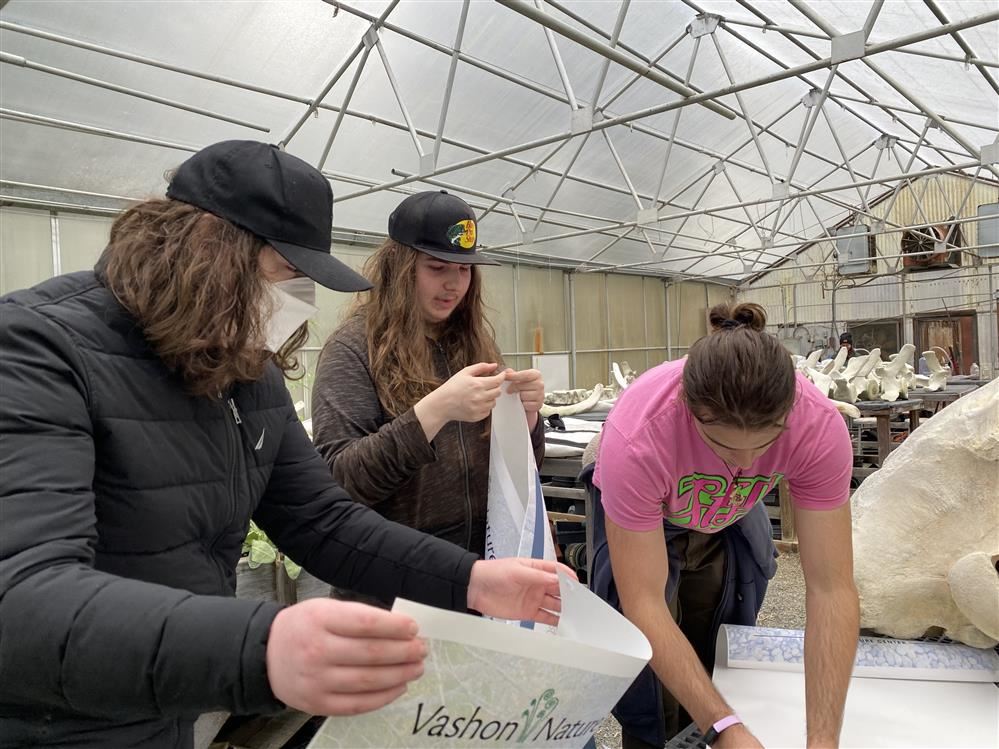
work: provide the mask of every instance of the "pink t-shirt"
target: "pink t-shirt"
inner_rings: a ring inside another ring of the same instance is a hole
[[[631,531],[645,531],[660,527],[664,519],[674,525],[712,534],[741,518],[782,479],[787,479],[794,505],[810,510],[833,509],[847,503],[852,467],[852,448],[845,422],[830,400],[798,373],[797,395],[783,433],[750,468],[731,473],[726,464],[705,444],[681,395],[684,359],[663,364],[646,372],[623,392],[609,415],[602,432],[594,482],[601,490],[604,510],[615,524]]]

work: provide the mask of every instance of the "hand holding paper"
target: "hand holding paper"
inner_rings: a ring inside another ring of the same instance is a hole
[[[500,388],[505,378],[505,373],[494,374],[496,369],[496,363],[477,363],[464,368],[451,377],[434,392],[441,394],[439,405],[450,421],[475,422],[480,421],[490,414],[500,394]]]
[[[371,748],[439,749],[450,746],[489,749],[499,747],[573,749],[583,747],[651,655],[651,645],[636,627],[560,569],[562,616],[557,635],[508,626],[497,621],[436,609],[397,599],[393,608],[415,618],[430,648],[424,677],[410,684],[406,693],[390,704],[370,714],[328,719],[310,744],[310,749]]]
[[[440,386],[416,403],[414,412],[423,429],[428,441],[432,441],[443,426],[451,421],[468,422],[480,421],[490,414],[501,392],[500,388],[506,377],[505,371],[495,375],[496,363],[476,363],[457,372]]]
[[[543,380],[540,371],[536,369],[517,371],[508,368],[505,373],[509,383],[508,392],[517,393],[527,414],[537,413],[544,404],[545,389]]]
[[[371,711],[390,703],[406,691],[406,684],[423,675],[427,646],[417,635],[417,623],[409,616],[358,603],[323,599],[313,599],[286,608],[279,612],[271,625],[266,652],[267,675],[274,695],[288,706],[313,714],[326,715],[348,715]]]
[[[556,569],[575,579],[575,573],[567,567],[549,560],[508,558],[476,562],[472,568],[468,592],[468,607],[481,613],[498,618],[520,620],[531,620],[550,625],[558,624],[557,612],[562,611]]]

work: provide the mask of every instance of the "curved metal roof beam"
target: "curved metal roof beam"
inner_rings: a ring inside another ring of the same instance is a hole
[[[521,0],[495,0],[500,4],[521,15],[610,60],[639,74],[681,96],[687,98],[694,96],[696,92],[654,69],[644,65],[630,56],[589,36]],[[735,119],[728,107],[723,107],[709,100],[700,101],[705,107],[727,119]]]

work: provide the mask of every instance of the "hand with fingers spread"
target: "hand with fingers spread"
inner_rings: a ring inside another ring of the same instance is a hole
[[[530,369],[519,371],[507,369],[505,373],[509,386],[509,392],[518,393],[528,418],[529,427],[533,428],[537,420],[539,411],[544,404],[545,388],[541,373],[535,369]]]
[[[417,625],[410,617],[358,603],[325,599],[313,599],[286,608],[279,612],[271,625],[266,652],[267,675],[274,695],[288,706],[315,715],[353,715],[374,710],[393,701],[406,691],[406,685],[423,674],[423,662],[427,652],[426,644],[417,636]]]
[[[505,372],[496,373],[496,363],[477,363],[464,368],[449,378],[446,382],[419,401],[413,408],[429,442],[433,439],[443,426],[450,421],[473,422],[480,421],[490,414],[501,392],[501,386],[507,376]]]
[[[558,578],[555,571],[560,570],[576,580],[576,575],[569,567],[549,560],[514,558],[481,560],[474,563],[468,587],[467,602],[468,608],[496,618],[531,620],[545,624],[556,625],[561,607]]]

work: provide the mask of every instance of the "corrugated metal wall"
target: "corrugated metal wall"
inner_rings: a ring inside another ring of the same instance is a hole
[[[575,303],[570,305],[569,274],[562,269],[506,265],[484,268],[484,297],[506,365],[518,368],[529,368],[537,346],[547,353],[570,355],[574,382],[579,388],[610,382],[611,361],[627,361],[638,373],[685,352],[669,354],[666,325],[666,292],[663,278],[626,274],[574,273]],[[113,217],[33,208],[0,206],[0,294],[34,285],[54,275],[92,267],[106,243]],[[308,374],[306,379],[288,383],[296,400],[310,401],[307,391],[318,354],[328,335],[341,323],[353,296],[316,286],[316,306],[320,309],[310,325],[313,334],[301,357]],[[685,292],[698,313],[684,309],[684,341],[690,342],[703,333],[704,309],[718,297],[719,286],[697,283]],[[334,254],[357,271],[361,269],[372,248],[335,245]],[[680,341],[680,332],[674,329],[674,340]]]
[[[732,287],[708,283],[690,282],[670,283],[666,289],[667,349],[667,359],[673,359],[685,356],[691,344],[707,333],[707,314],[711,307],[717,304],[730,301],[734,296]]]
[[[999,289],[999,259],[976,261],[966,254],[961,269],[901,272],[900,252],[901,229],[876,235],[879,258],[876,274],[844,277],[835,273],[831,241],[817,242],[790,261],[739,290],[739,301],[754,301],[766,307],[775,332],[783,325],[802,326],[800,333],[818,347],[828,337],[856,324],[884,320],[902,320],[904,342],[913,342],[913,315],[974,310],[978,316],[978,360],[986,376],[999,375],[999,337],[996,294]],[[900,190],[894,202],[890,197],[870,209],[872,215],[892,223],[904,226],[944,222],[951,217],[969,218],[977,215],[979,205],[999,202],[999,186],[952,175],[935,175]],[[960,224],[966,248],[978,245],[977,223]],[[860,220],[870,226],[871,219],[863,216]],[[814,267],[826,261],[831,263],[823,267]]]

